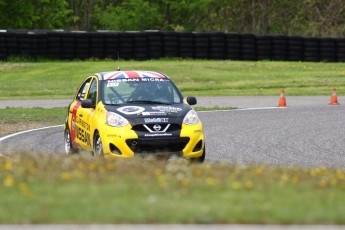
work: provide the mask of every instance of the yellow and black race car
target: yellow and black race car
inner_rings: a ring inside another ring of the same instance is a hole
[[[199,162],[203,162],[205,158],[205,145],[202,125],[197,114],[190,105],[196,105],[196,97],[190,97],[184,98],[170,78],[164,74],[151,71],[119,71],[97,73],[87,78],[81,85],[73,101],[69,106],[64,130],[65,150],[67,154],[78,152],[79,149],[90,150],[94,156],[115,157],[132,157],[136,155],[157,154],[169,155],[174,154]]]

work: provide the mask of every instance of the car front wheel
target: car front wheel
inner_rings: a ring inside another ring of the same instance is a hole
[[[98,132],[96,132],[94,138],[94,139],[93,156],[96,157],[103,157],[103,147],[101,138]]]

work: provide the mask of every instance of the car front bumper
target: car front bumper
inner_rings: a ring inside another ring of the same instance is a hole
[[[119,128],[107,126],[100,134],[103,144],[103,149],[105,157],[116,158],[123,158],[134,157],[135,155],[152,154],[177,154],[186,158],[192,158],[201,157],[204,151],[205,145],[202,124],[199,123],[194,125],[188,125],[182,124],[182,128],[179,137],[151,137],[139,138],[137,134],[133,131],[131,126],[129,125]]]

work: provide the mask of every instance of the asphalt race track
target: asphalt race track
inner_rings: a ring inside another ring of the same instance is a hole
[[[290,166],[326,166],[345,167],[345,141],[344,128],[345,124],[344,117],[345,107],[304,107],[282,109],[218,112],[210,114],[202,114],[202,118],[205,123],[208,157],[210,161],[266,164]]]
[[[224,162],[229,163],[260,164],[315,167],[324,166],[345,168],[345,106],[341,104],[333,106],[323,102],[309,105],[296,105],[285,108],[258,108],[224,111],[198,112],[203,122],[205,131],[207,155],[206,162]],[[13,148],[29,151],[37,151],[49,154],[63,154],[63,127],[59,126],[25,133],[2,140],[0,153],[5,154]]]

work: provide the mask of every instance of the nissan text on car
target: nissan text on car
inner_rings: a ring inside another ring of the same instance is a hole
[[[203,162],[205,158],[205,144],[202,124],[197,114],[191,106],[196,104],[196,97],[190,97],[184,98],[176,86],[169,77],[162,73],[151,71],[116,71],[97,73],[86,78],[81,85],[68,109],[68,113],[64,128],[65,152],[69,154],[77,152],[81,149],[91,151],[95,157],[100,156],[116,158],[122,158],[133,157],[137,155],[178,155],[184,158],[199,162]]]

